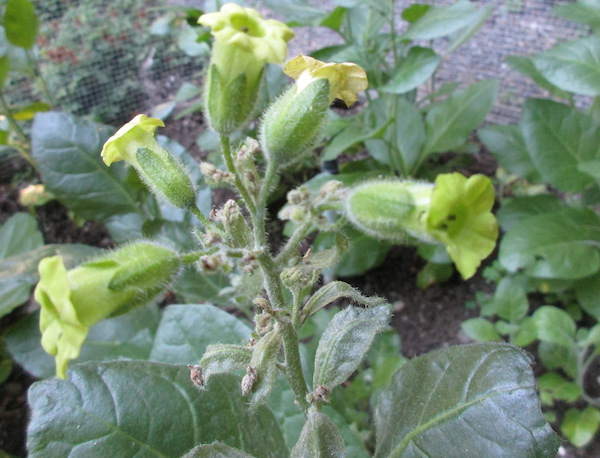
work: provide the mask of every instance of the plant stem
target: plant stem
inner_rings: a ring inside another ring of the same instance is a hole
[[[205,216],[197,206],[193,206],[195,207],[190,208],[190,210],[206,228],[212,225],[211,221]]]
[[[27,144],[29,144],[29,139],[16,121],[2,91],[0,91],[0,105],[9,123],[18,136]]]
[[[284,247],[280,252],[275,259],[276,265],[281,266],[285,265],[290,258],[296,253],[297,248],[299,244],[308,234],[312,228],[312,222],[309,220],[304,222],[297,228],[289,239]]]
[[[306,399],[308,392],[300,357],[297,334],[290,321],[282,324],[283,331],[282,336],[286,365],[286,376],[294,392],[296,401],[306,414],[309,405]]]
[[[220,138],[223,155],[229,172],[234,174],[235,184],[244,202],[246,207],[249,211],[252,214],[256,212],[256,208],[252,199],[249,193],[244,185],[234,164],[231,152],[230,140],[228,136],[221,135]]]

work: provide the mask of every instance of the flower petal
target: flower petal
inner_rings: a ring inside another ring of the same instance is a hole
[[[111,163],[126,159],[127,154],[125,149],[127,144],[135,137],[142,138],[149,134],[153,136],[157,127],[164,127],[163,121],[157,118],[151,118],[143,114],[139,114],[130,121],[124,125],[112,136],[104,144],[101,155],[106,165],[110,165]]]

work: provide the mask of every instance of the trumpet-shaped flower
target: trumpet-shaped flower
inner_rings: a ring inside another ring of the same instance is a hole
[[[284,73],[296,80],[297,91],[300,92],[312,82],[318,79],[327,79],[329,83],[330,101],[332,101],[336,98],[343,100],[348,107],[358,100],[358,93],[367,89],[368,85],[368,81],[366,73],[361,67],[353,63],[326,63],[305,55],[300,55],[286,63],[284,69]]]
[[[65,378],[68,362],[76,358],[91,326],[108,317],[125,312],[134,306],[145,302],[153,296],[159,293],[177,271],[180,263],[177,254],[171,250],[148,242],[139,242],[125,247],[67,271],[60,255],[42,259],[39,265],[40,280],[35,290],[34,297],[41,307],[40,322],[40,329],[42,333],[42,346],[46,352],[55,357],[57,377]]]
[[[279,167],[286,167],[302,160],[321,139],[328,119],[328,110],[334,98],[341,98],[349,106],[358,99],[358,92],[366,89],[368,84],[366,74],[362,68],[353,63],[325,63],[301,54],[286,64],[284,72],[295,78],[296,82],[278,99],[267,110],[261,124],[261,144],[268,159]]]
[[[162,120],[139,114],[134,119],[123,126],[112,136],[104,144],[101,155],[105,163],[110,166],[114,162],[124,160],[133,166],[150,190],[163,197],[174,205],[180,208],[192,208],[196,203],[196,194],[190,177],[184,166],[173,158],[170,153],[159,145],[154,136],[155,130],[165,125]]]
[[[482,175],[475,175],[469,178],[457,173],[439,175],[436,179],[435,184],[409,181],[376,180],[363,183],[350,190],[346,203],[346,211],[351,222],[364,232],[376,237],[401,243],[412,239],[416,239],[426,243],[440,243],[446,246],[446,250],[463,278],[467,279],[474,275],[481,262],[493,251],[498,234],[498,226],[495,216],[490,212],[494,202],[494,191],[490,179]]]
[[[221,7],[220,12],[208,13],[199,17],[199,23],[210,28],[215,39],[205,87],[206,113],[211,127],[219,133],[226,135],[243,125],[253,112],[255,107],[264,65],[268,63],[282,64],[287,54],[287,42],[295,35],[291,29],[279,21],[264,19],[256,10],[229,3]]]

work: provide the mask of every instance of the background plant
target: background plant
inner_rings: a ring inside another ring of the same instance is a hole
[[[506,61],[517,71],[531,78],[554,99],[531,99],[526,102],[518,125],[487,127],[479,131],[480,137],[502,166],[499,175],[504,192],[498,217],[505,234],[501,241],[498,262],[487,274],[498,283],[494,297],[482,299],[481,317],[463,323],[463,329],[471,336],[485,341],[505,339],[516,345],[526,346],[537,340],[538,355],[547,371],[539,380],[543,403],[547,406],[548,418],[558,421],[565,436],[575,445],[583,446],[593,438],[600,424],[596,385],[586,377],[598,354],[598,312],[600,276],[600,221],[597,209],[599,192],[598,107],[597,99],[600,92],[599,70],[595,57],[600,51],[600,38],[597,27],[600,11],[594,2],[582,1],[557,8],[556,13],[590,26],[593,31],[589,36],[557,45],[548,51],[531,57],[513,56]],[[564,400],[574,407],[559,419],[554,412],[554,404]],[[544,305],[538,308],[531,307],[529,299],[533,293],[541,293],[535,303]],[[591,96],[591,104],[578,108],[582,100],[579,96]],[[586,407],[578,408],[583,400]]]

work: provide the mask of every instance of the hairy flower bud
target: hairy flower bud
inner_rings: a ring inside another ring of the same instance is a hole
[[[165,125],[160,119],[147,117],[141,113],[122,127],[104,144],[101,154],[104,161],[108,166],[117,161],[124,160],[133,166],[151,191],[160,196],[179,208],[190,208],[196,205],[196,194],[190,177],[183,164],[175,160],[167,150],[160,146],[154,137],[154,132],[157,127]]]
[[[348,106],[357,100],[359,91],[367,89],[367,77],[363,69],[357,65],[349,63],[324,63],[310,57],[301,55],[286,64],[284,72],[297,80],[278,100],[269,107],[263,118],[261,125],[261,143],[265,156],[279,168],[285,168],[303,159],[322,138],[327,119],[328,108],[335,98],[341,98]]]

